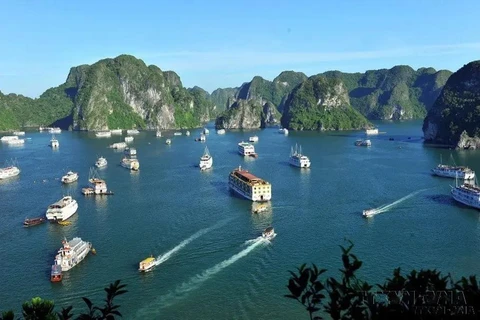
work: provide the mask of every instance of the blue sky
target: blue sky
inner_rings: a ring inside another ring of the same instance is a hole
[[[199,85],[209,91],[219,87],[237,86],[257,75],[271,80],[283,70],[296,70],[311,75],[330,70],[352,72],[391,67],[398,64],[408,64],[415,68],[426,66],[454,71],[470,61],[480,59],[480,1],[407,0],[399,1],[292,1],[271,0],[242,1],[192,0],[160,1],[92,1],[37,1],[7,0],[2,2],[0,12],[0,91],[36,97],[49,88],[63,83],[71,66],[93,63],[103,58],[131,54],[164,70],[173,70],[179,74],[185,86]]]

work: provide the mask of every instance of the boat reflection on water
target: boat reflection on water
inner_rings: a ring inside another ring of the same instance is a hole
[[[95,199],[95,203],[97,207],[106,208],[108,204],[108,199],[109,197],[105,195],[98,195],[93,197]]]
[[[254,202],[252,203],[251,210],[252,214],[251,215],[252,222],[256,229],[260,230],[264,230],[264,229],[272,224],[273,214],[271,201],[268,202],[261,202],[263,203]]]
[[[252,202],[251,211],[253,213],[258,214],[267,213],[272,211],[271,201],[267,201],[269,202]]]

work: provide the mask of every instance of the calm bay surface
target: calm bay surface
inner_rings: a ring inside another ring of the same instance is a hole
[[[432,176],[429,170],[439,163],[441,154],[445,164],[453,156],[457,164],[468,165],[480,173],[480,152],[430,148],[423,145],[420,121],[398,122],[376,122],[382,134],[371,137],[372,148],[354,147],[354,140],[365,137],[362,132],[292,132],[286,137],[273,128],[253,131],[229,131],[224,135],[217,135],[211,123],[206,143],[194,142],[201,129],[193,130],[191,136],[173,136],[173,132],[164,132],[164,137],[156,138],[154,132],[141,132],[132,144],[137,150],[141,171],[131,172],[119,166],[123,153],[107,148],[109,144],[123,140],[124,135],[96,139],[92,133],[66,132],[56,135],[61,145],[57,151],[48,147],[51,134],[27,131],[27,143],[19,148],[0,144],[0,162],[16,158],[22,171],[19,177],[0,182],[0,279],[3,289],[0,293],[1,309],[19,309],[22,302],[34,296],[53,299],[58,307],[73,304],[77,313],[85,309],[81,297],[86,296],[101,304],[103,288],[118,278],[127,284],[129,292],[117,300],[125,319],[306,319],[307,315],[300,304],[282,297],[287,293],[288,271],[310,261],[334,274],[341,265],[339,245],[348,245],[345,238],[355,242],[354,252],[364,263],[360,275],[373,284],[389,276],[396,266],[408,272],[413,268],[436,268],[455,277],[479,273],[480,247],[480,228],[479,211],[456,204],[450,196],[450,187],[456,181]],[[251,214],[252,202],[231,195],[227,185],[229,171],[240,165],[272,184],[272,200],[268,212]],[[52,284],[49,280],[50,266],[63,238],[71,239],[76,236],[91,242],[98,252],[65,274],[62,283]],[[44,215],[48,205],[69,194],[80,204],[70,226],[47,224],[29,228],[22,228],[24,218]],[[107,157],[108,167],[97,171],[116,195],[100,197],[84,197],[80,191],[87,183],[89,169],[99,156]],[[312,169],[302,170],[288,165],[290,147],[299,144],[312,161]],[[259,159],[245,159],[237,153],[237,143],[255,134],[260,138],[256,145]],[[163,255],[163,262],[152,273],[139,274],[138,262],[151,255]],[[392,203],[408,195],[412,196],[368,220],[361,217],[362,210]],[[214,169],[201,173],[197,166],[206,144],[214,160]],[[270,244],[254,240],[271,224],[278,235]],[[70,169],[81,174],[78,182],[63,187],[59,179]],[[172,138],[171,146],[165,145],[165,138]]]

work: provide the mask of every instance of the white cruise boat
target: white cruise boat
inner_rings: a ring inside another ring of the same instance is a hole
[[[250,173],[246,170],[243,170],[239,167],[231,172],[229,176],[229,186],[231,190],[243,197],[252,201],[267,201],[271,200],[271,184],[264,180],[257,177]]]
[[[203,134],[207,135],[208,133],[209,135],[209,130],[206,128],[203,129]]]
[[[107,137],[107,138],[111,137],[112,134],[111,131],[98,131],[100,132],[96,132],[95,135],[98,138],[102,138]]]
[[[52,127],[54,128],[49,128],[49,132],[53,134],[57,133],[61,133],[63,131],[58,127]]]
[[[7,179],[16,176],[20,174],[20,170],[17,166],[11,165],[13,166],[3,167],[5,168],[0,168],[0,180]]]
[[[290,134],[289,133],[288,129],[286,128],[280,128],[279,131],[279,133],[286,135]]]
[[[267,227],[262,233],[262,237],[267,240],[272,240],[276,235],[273,227]]]
[[[356,146],[364,146],[369,147],[373,144],[371,144],[371,140],[367,139],[358,139],[360,140],[356,140],[354,144]]]
[[[118,128],[116,129],[114,129],[110,130],[110,133],[114,135],[121,135],[123,132],[123,130]]]
[[[467,167],[459,166],[452,166],[440,164],[437,167],[432,169],[432,173],[435,175],[443,177],[454,178],[458,178],[466,180],[473,180],[475,177],[475,172],[471,169]]]
[[[290,165],[297,167],[304,168],[310,168],[311,164],[311,163],[308,157],[302,154],[301,147],[301,145],[299,148],[296,144],[295,149],[291,148],[291,151],[289,161]]]
[[[74,267],[84,259],[88,254],[92,248],[92,244],[88,242],[84,241],[80,237],[76,237],[71,240],[67,242],[66,239],[62,241],[62,246],[59,250],[55,258],[54,265],[58,265],[61,266],[61,271],[68,271]]]
[[[75,200],[70,196],[66,196],[54,203],[49,206],[46,212],[46,218],[50,221],[64,221],[71,217],[74,213],[75,214],[78,208],[78,204],[76,200]]]
[[[213,166],[213,157],[210,155],[207,147],[205,147],[205,150],[203,155],[200,159],[200,162],[199,165],[201,171],[209,169]]]
[[[23,131],[15,131],[14,130],[13,135],[20,136],[24,136],[25,134],[25,132]]]
[[[79,177],[77,172],[68,171],[67,174],[62,177],[61,180],[62,183],[67,184],[72,183],[78,180]]]
[[[127,129],[127,134],[130,134],[128,135],[133,134],[139,134],[140,132],[136,129],[129,129],[128,131]]]
[[[238,151],[241,155],[245,156],[256,155],[255,151],[255,147],[251,144],[243,141],[238,144]]]
[[[186,133],[186,136],[190,136],[190,131],[186,131],[185,135]]]
[[[97,168],[101,168],[107,166],[108,162],[107,161],[104,157],[99,157],[95,163],[95,165]]]
[[[480,188],[471,184],[465,183],[459,186],[452,187],[451,193],[453,197],[456,201],[468,206],[478,209],[480,209]]]
[[[5,142],[9,145],[21,145],[25,144],[25,139],[11,139],[13,140],[8,140]]]
[[[119,143],[115,143],[109,146],[110,148],[117,149],[123,149],[127,147],[127,144],[124,142],[117,142]]]
[[[127,143],[132,142],[134,141],[134,137],[130,136],[126,136],[124,139],[125,142]]]
[[[139,162],[138,160],[134,158],[130,158],[124,157],[121,162],[121,166],[130,170],[137,171],[139,170]]]
[[[182,132],[176,132],[175,131],[174,136],[181,136],[182,134]]]
[[[375,135],[379,134],[379,132],[378,128],[369,128],[371,129],[366,129],[365,132],[366,135]]]
[[[162,137],[161,131],[157,130],[156,133],[156,137]]]
[[[136,156],[137,154],[137,152],[135,148],[131,148],[127,147],[124,151],[124,154],[128,156]]]
[[[219,129],[218,131],[217,129],[217,134],[222,135],[223,133],[224,135],[226,131],[224,130],[226,129]]]
[[[259,140],[258,136],[251,136],[253,137],[249,137],[249,142],[258,142]]]
[[[58,148],[59,146],[59,141],[54,137],[56,136],[52,135],[52,139],[50,141],[50,146],[53,148]]]
[[[5,142],[6,142],[14,140],[18,140],[18,136],[14,135],[15,136],[2,136],[4,137],[0,138],[0,141]]]
[[[168,145],[172,144],[171,143],[171,139],[166,139],[165,143]]]

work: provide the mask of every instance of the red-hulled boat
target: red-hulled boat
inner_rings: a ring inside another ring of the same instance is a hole
[[[51,268],[51,282],[58,282],[62,281],[62,269],[60,265],[56,264],[53,264]]]
[[[39,218],[34,218],[30,219],[26,218],[23,224],[24,224],[24,227],[28,227],[38,225],[43,223],[47,220],[46,219],[42,217],[37,217]]]

